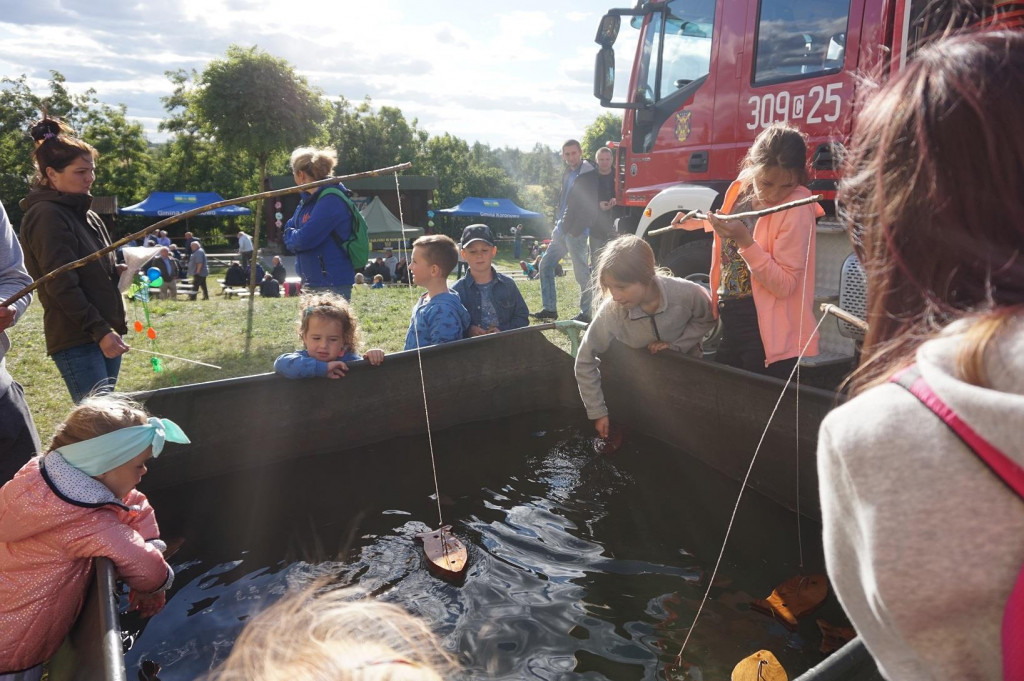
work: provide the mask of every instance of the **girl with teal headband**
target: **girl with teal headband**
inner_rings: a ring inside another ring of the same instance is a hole
[[[146,461],[161,454],[166,442],[186,444],[189,440],[173,421],[151,417],[140,406],[123,397],[107,394],[84,399],[57,429],[47,453],[32,459],[0,491],[0,639],[0,681],[15,679],[31,681],[42,677],[42,663],[53,655],[72,626],[86,595],[94,558],[102,556],[112,559],[120,576],[130,587],[130,608],[149,618],[163,606],[174,574],[162,555],[167,546],[161,541],[155,515],[144,494],[134,489],[146,471]]]

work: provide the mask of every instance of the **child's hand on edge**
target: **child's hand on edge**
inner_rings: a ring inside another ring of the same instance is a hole
[[[132,589],[129,591],[129,611],[138,611],[142,617],[148,618],[153,616],[163,609],[166,603],[166,591],[161,591],[149,594],[145,594]]]
[[[367,361],[374,366],[378,366],[382,364],[386,353],[381,349],[372,349],[363,354],[363,359]]]
[[[474,337],[478,336],[485,335],[489,332],[481,327],[472,324],[469,328],[470,335]]]
[[[327,362],[327,378],[334,379],[343,378],[348,370],[347,364],[339,360]]]
[[[609,419],[607,415],[594,420],[594,427],[599,437],[606,439],[609,434]]]
[[[651,354],[656,354],[659,352],[670,348],[670,343],[663,341],[654,341],[648,344],[647,348]]]

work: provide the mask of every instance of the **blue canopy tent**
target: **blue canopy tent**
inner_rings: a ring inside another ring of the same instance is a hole
[[[146,199],[139,203],[119,209],[119,213],[133,215],[166,217],[180,214],[198,207],[215,203],[224,200],[217,192],[200,192],[196,193],[180,192],[153,192]],[[250,215],[253,211],[241,206],[224,206],[199,214],[203,216],[235,216]]]
[[[466,197],[460,204],[454,207],[437,211],[442,215],[461,217],[476,217],[522,219],[544,217],[541,213],[526,210],[518,206],[509,199]]]

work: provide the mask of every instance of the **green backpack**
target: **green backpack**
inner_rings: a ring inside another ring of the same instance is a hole
[[[348,196],[341,190],[335,187],[329,187],[322,190],[318,196],[329,194],[338,195],[348,207],[352,217],[350,237],[345,241],[335,229],[331,234],[335,242],[342,251],[346,253],[355,270],[358,271],[365,267],[368,261],[370,250],[370,244],[368,234],[368,228],[364,218]]]

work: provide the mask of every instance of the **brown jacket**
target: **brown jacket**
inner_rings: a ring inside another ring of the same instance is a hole
[[[62,274],[39,288],[39,299],[44,309],[44,330],[48,354],[92,342],[98,342],[112,330],[122,334],[127,333],[123,301],[117,286],[118,277],[114,256],[112,252],[99,260]],[[25,211],[19,237],[25,252],[25,265],[34,280],[65,264],[80,259],[110,244],[109,236],[100,218],[90,210],[91,196],[84,194],[67,194],[48,189],[35,189],[20,204]]]

